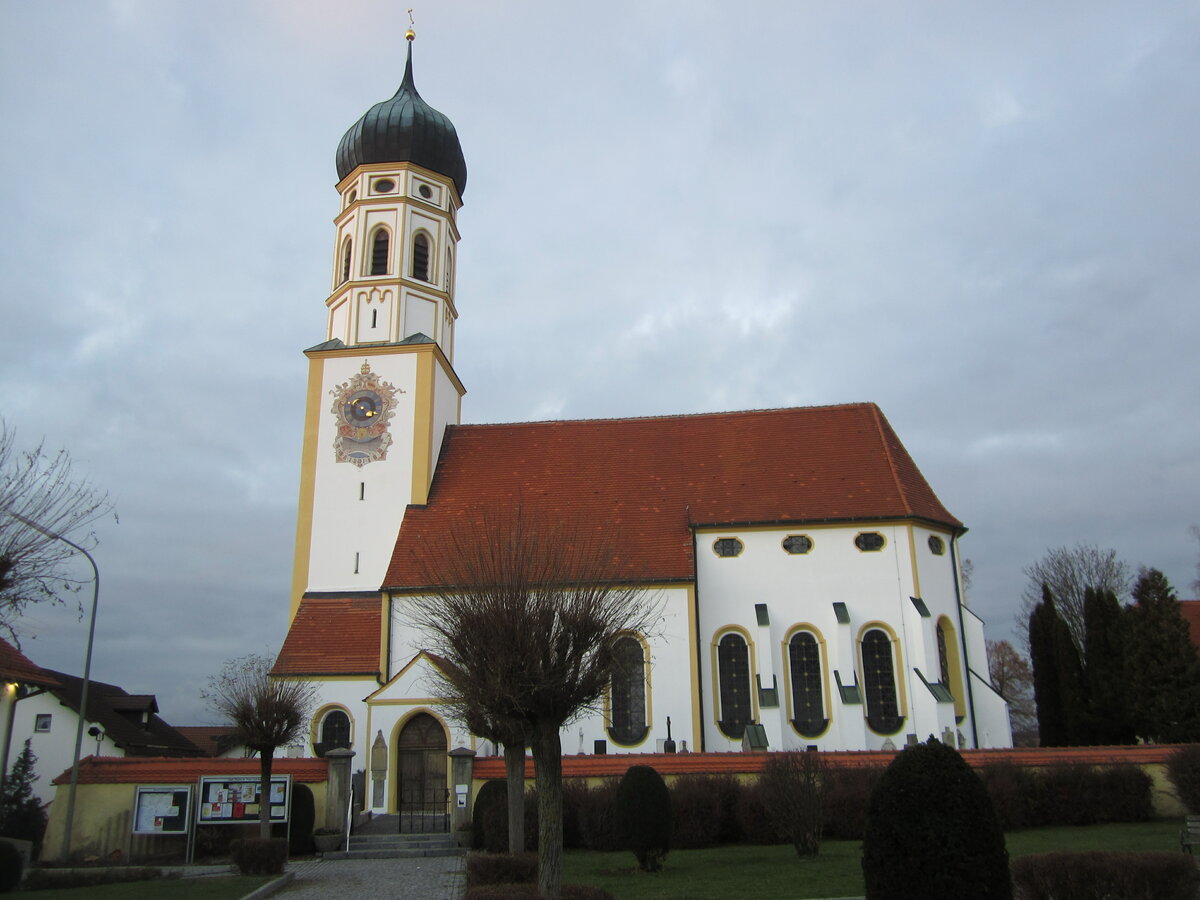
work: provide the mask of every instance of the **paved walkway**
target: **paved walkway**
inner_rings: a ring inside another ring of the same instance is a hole
[[[465,890],[465,869],[464,856],[424,858],[364,860],[313,860],[289,865],[289,870],[295,874],[293,880],[272,896],[285,900],[354,900],[358,898],[376,898],[386,900],[460,900]]]

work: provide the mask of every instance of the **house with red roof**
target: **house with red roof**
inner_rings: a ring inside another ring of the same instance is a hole
[[[337,149],[338,195],[325,338],[306,352],[309,370],[290,625],[273,673],[316,683],[321,700],[307,737],[314,750],[349,745],[368,777],[363,806],[378,813],[404,810],[411,797],[450,790],[445,752],[458,747],[495,753],[450,716],[438,700],[437,658],[428,653],[411,621],[411,599],[429,595],[428,552],[518,509],[535,520],[586,522],[620,546],[620,582],[642,586],[662,612],[654,634],[620,634],[618,651],[629,664],[598,710],[571,724],[562,735],[565,753],[645,753],[664,748],[669,729],[680,750],[879,750],[934,735],[967,748],[1011,746],[1006,705],[989,684],[982,623],[964,601],[959,543],[965,525],[943,505],[879,407],[871,403],[641,418],[462,425],[463,384],[454,370],[458,219],[466,182],[465,160],[452,122],[424,101],[414,85],[411,45],[402,84],[394,96],[371,107],[346,133]]]

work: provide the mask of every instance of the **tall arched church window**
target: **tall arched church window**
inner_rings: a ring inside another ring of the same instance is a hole
[[[610,689],[611,724],[608,730],[611,737],[616,743],[630,745],[642,743],[648,731],[646,695],[645,654],[643,645],[634,637],[626,635],[618,638],[614,645],[614,668]]]
[[[342,253],[341,268],[339,284],[347,281],[350,277],[351,255],[352,245],[351,240],[348,236],[343,243]]]
[[[386,228],[380,227],[375,231],[372,242],[370,275],[383,275],[388,273],[388,263],[390,235]]]
[[[941,682],[949,689],[953,697],[956,719],[961,722],[966,716],[966,692],[962,673],[963,669],[958,639],[954,627],[945,616],[937,620],[936,633]]]
[[[817,737],[825,731],[829,721],[824,717],[822,674],[819,643],[811,632],[801,631],[793,635],[788,644],[790,681],[793,711],[793,725],[799,734],[805,737]]]
[[[418,232],[413,236],[412,257],[412,268],[411,273],[412,277],[425,281],[429,281],[429,268],[430,246],[428,237],[422,232]]]
[[[750,678],[749,649],[746,640],[739,634],[731,632],[724,635],[718,643],[717,652],[720,712],[718,723],[722,732],[730,738],[741,739],[746,725],[752,721],[753,713]]]
[[[334,709],[327,713],[323,718],[320,729],[320,742],[323,746],[323,751],[339,748],[349,748],[351,744],[351,726],[349,717],[345,711],[338,709]]]
[[[881,734],[893,734],[899,730],[903,722],[899,709],[892,644],[889,635],[880,628],[868,630],[862,640],[863,681],[865,690],[868,726],[875,732]]]
[[[948,686],[950,682],[950,668],[947,649],[947,645],[946,632],[943,623],[939,621],[936,628],[936,634],[939,664],[939,672],[941,683]]]

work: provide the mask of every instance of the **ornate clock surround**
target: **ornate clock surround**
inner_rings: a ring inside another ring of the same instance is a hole
[[[360,468],[368,463],[385,459],[392,437],[388,428],[396,407],[396,395],[404,392],[372,372],[369,361],[364,361],[359,373],[329,391],[334,400],[330,409],[334,416],[337,426],[334,444],[336,462],[347,462]]]

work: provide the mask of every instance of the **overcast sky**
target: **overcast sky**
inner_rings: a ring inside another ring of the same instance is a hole
[[[1011,2],[454,2],[419,6],[414,70],[421,95],[455,122],[470,170],[460,221],[456,368],[466,387],[464,422],[654,415],[862,401],[878,403],[947,507],[970,527],[961,551],[976,564],[971,602],[995,638],[1010,637],[1026,567],[1052,547],[1088,541],[1165,572],[1185,598],[1196,572],[1200,443],[1198,333],[1200,329],[1200,3]],[[98,527],[102,592],[93,677],[156,696],[173,725],[212,720],[198,697],[203,681],[231,656],[277,650],[286,631],[306,370],[302,349],[323,341],[337,199],[334,154],[340,136],[371,104],[391,96],[403,75],[403,3],[343,1],[0,0],[0,244],[4,348],[0,358],[0,411],[23,444],[69,448],[79,472],[110,492],[121,520]],[[24,650],[42,666],[81,672],[86,629],[72,609],[32,611],[22,623]]]

